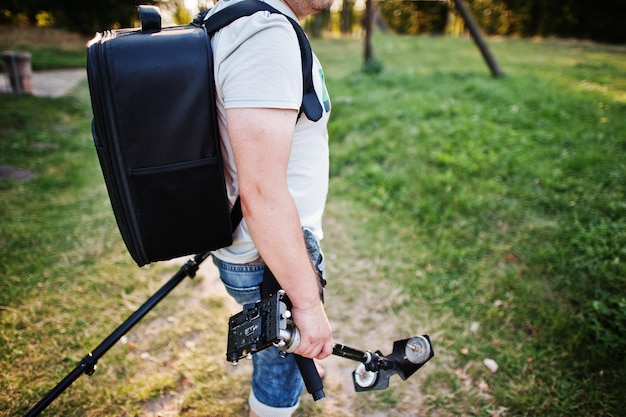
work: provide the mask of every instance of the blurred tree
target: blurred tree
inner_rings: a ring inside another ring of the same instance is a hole
[[[341,34],[349,34],[353,31],[354,17],[354,12],[355,0],[342,0],[341,19]]]
[[[196,0],[196,7],[192,8],[191,12],[194,16],[198,13],[204,10],[208,9],[212,7],[214,3],[212,0]]]
[[[169,10],[172,14],[173,19],[175,24],[182,25],[187,24],[191,22],[194,16],[191,11],[186,8],[185,0],[170,0],[168,1],[161,1],[161,3],[165,9]]]
[[[387,0],[378,3],[378,7],[386,23],[396,32],[402,34],[421,34],[425,33],[440,34],[444,32],[446,25],[449,5],[447,1],[431,0],[427,1],[415,0],[406,1],[404,0]]]
[[[490,35],[512,35],[525,37],[540,36],[575,37],[607,42],[626,43],[626,0],[615,0],[600,2],[573,0],[464,0],[483,31]],[[137,19],[136,4],[160,4],[173,12],[181,23],[189,23],[185,8],[179,8],[183,0],[101,0],[95,1],[73,0],[0,0],[0,23],[36,25],[38,21],[86,34],[118,27],[130,27]],[[449,11],[454,9],[447,0],[376,0],[377,7],[390,29],[401,34],[443,33]],[[332,29],[348,34],[354,26],[351,21],[356,0],[341,0],[343,5],[338,27]],[[330,25],[333,20],[325,15],[314,20],[313,30],[314,36],[320,33],[323,25]],[[190,16],[212,4],[212,0],[197,0],[198,10],[192,10]]]
[[[97,31],[121,27],[130,27],[137,19],[137,0],[106,0],[94,1],[72,0],[3,0],[3,4],[0,8],[0,19],[6,23],[16,23],[16,17],[23,16],[29,24],[36,24],[38,14],[40,17],[44,13],[54,22],[54,26],[85,34],[92,34]],[[142,0],[141,4],[155,4],[160,0]]]
[[[373,0],[366,0],[366,8],[363,23],[364,28],[365,32],[364,47],[364,62],[366,63],[370,62],[373,58],[373,48],[371,38],[373,27],[374,7]]]
[[[588,39],[607,42],[622,43],[626,42],[626,27],[623,23],[626,18],[626,0],[614,0],[606,2],[595,2],[576,0],[466,0],[469,7],[482,28],[487,34],[508,35],[515,35],[525,37],[539,36],[572,37]]]
[[[310,37],[317,38],[321,37],[324,30],[331,30],[331,14],[329,10],[325,10],[312,16],[307,17],[301,24]]]

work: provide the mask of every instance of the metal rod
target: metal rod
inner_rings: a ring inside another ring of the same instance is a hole
[[[90,375],[94,372],[97,361],[131,329],[136,324],[153,308],[175,288],[182,280],[188,276],[193,278],[200,265],[211,253],[208,252],[197,255],[183,266],[179,270],[166,284],[153,295],[137,310],[78,364],[77,366],[27,413],[25,417],[36,417],[61,394],[77,379],[84,373]]]
[[[371,354],[339,343],[335,343],[333,350],[333,355],[342,357],[363,363],[367,363],[371,358]]]

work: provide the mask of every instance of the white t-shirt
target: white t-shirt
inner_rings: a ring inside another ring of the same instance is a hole
[[[237,172],[225,122],[225,108],[266,108],[299,109],[302,101],[302,65],[299,45],[296,34],[290,22],[284,16],[263,11],[248,17],[241,18],[216,33],[212,41],[214,57],[217,106],[228,195],[232,207],[238,195]],[[322,239],[322,219],[328,189],[329,159],[327,124],[330,113],[330,104],[320,63],[313,55],[313,80],[315,89],[323,110],[322,119],[313,123],[303,113],[299,118],[296,125],[287,172],[288,187],[297,207],[302,226],[311,229],[317,239]],[[227,262],[244,263],[256,260],[259,256],[243,219],[233,236],[233,245],[214,252],[215,256]],[[286,5],[278,0],[265,0],[268,4],[294,19],[295,15]],[[214,13],[239,0],[220,0],[210,13]]]

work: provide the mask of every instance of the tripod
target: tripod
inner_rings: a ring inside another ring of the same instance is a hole
[[[92,352],[88,353],[68,375],[62,380],[25,415],[25,417],[34,417],[39,415],[43,411],[75,381],[83,374],[92,375],[95,371],[98,360],[107,352],[136,324],[180,283],[184,278],[188,277],[193,278],[198,270],[201,263],[209,257],[210,252],[204,252],[196,255],[180,268],[177,273],[114,331],[99,344]]]

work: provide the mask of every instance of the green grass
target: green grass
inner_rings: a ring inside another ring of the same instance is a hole
[[[31,68],[36,71],[41,70],[84,67],[86,63],[86,44],[88,39],[76,34],[71,34],[57,29],[47,28],[21,28],[0,25],[0,51],[10,50],[31,53]],[[0,71],[4,71],[4,62],[0,62]]]
[[[436,405],[453,413],[485,415],[500,406],[515,414],[544,415],[581,415],[618,414],[625,384],[626,274],[625,185],[626,115],[624,49],[561,42],[496,41],[489,43],[506,76],[503,80],[492,78],[477,49],[467,40],[443,38],[380,38],[375,43],[386,70],[374,77],[359,73],[356,63],[344,78],[328,77],[334,105],[331,128],[333,197],[356,201],[372,211],[366,222],[368,250],[398,259],[382,276],[395,280],[417,301],[415,316],[428,304],[430,318],[455,317],[447,321],[437,342],[445,353],[448,366],[466,370],[468,380],[485,382],[489,400],[465,396],[462,381],[448,372],[433,372],[424,388]],[[495,358],[501,370],[492,376],[481,363],[484,358]],[[332,57],[325,70],[332,75]],[[353,62],[358,62],[358,50],[353,51]]]
[[[621,416],[626,369],[626,232],[625,228],[626,66],[623,48],[574,42],[495,40],[488,42],[506,77],[494,80],[475,46],[467,39],[376,36],[375,55],[385,68],[378,75],[361,74],[361,41],[344,39],[316,40],[312,44],[324,66],[333,105],[331,124],[331,182],[325,247],[331,281],[327,298],[344,300],[346,305],[329,307],[336,315],[330,318],[375,327],[382,307],[370,314],[362,306],[362,299],[383,301],[400,317],[411,317],[407,330],[431,334],[437,356],[411,379],[420,379],[420,415]],[[137,269],[126,253],[113,218],[90,135],[90,105],[85,82],[70,96],[57,99],[0,95],[0,164],[32,171],[31,181],[0,180],[0,390],[0,415],[22,415],[177,269],[165,263]],[[94,377],[83,377],[49,407],[49,415],[140,415],[145,402],[172,392],[184,392],[182,416],[245,414],[246,375],[223,370],[227,310],[219,298],[201,298],[202,276],[178,288],[129,335],[129,342],[115,346],[102,360]],[[418,394],[401,391],[405,383],[396,378],[388,391],[359,397],[358,416],[376,408],[390,415],[416,415],[410,404]],[[350,292],[350,287],[389,291],[396,299],[377,300],[377,293]],[[324,415],[318,406],[306,402],[299,415]],[[482,363],[488,357],[500,366],[493,374]],[[369,338],[354,346],[369,349]],[[200,307],[188,300],[201,297]]]

